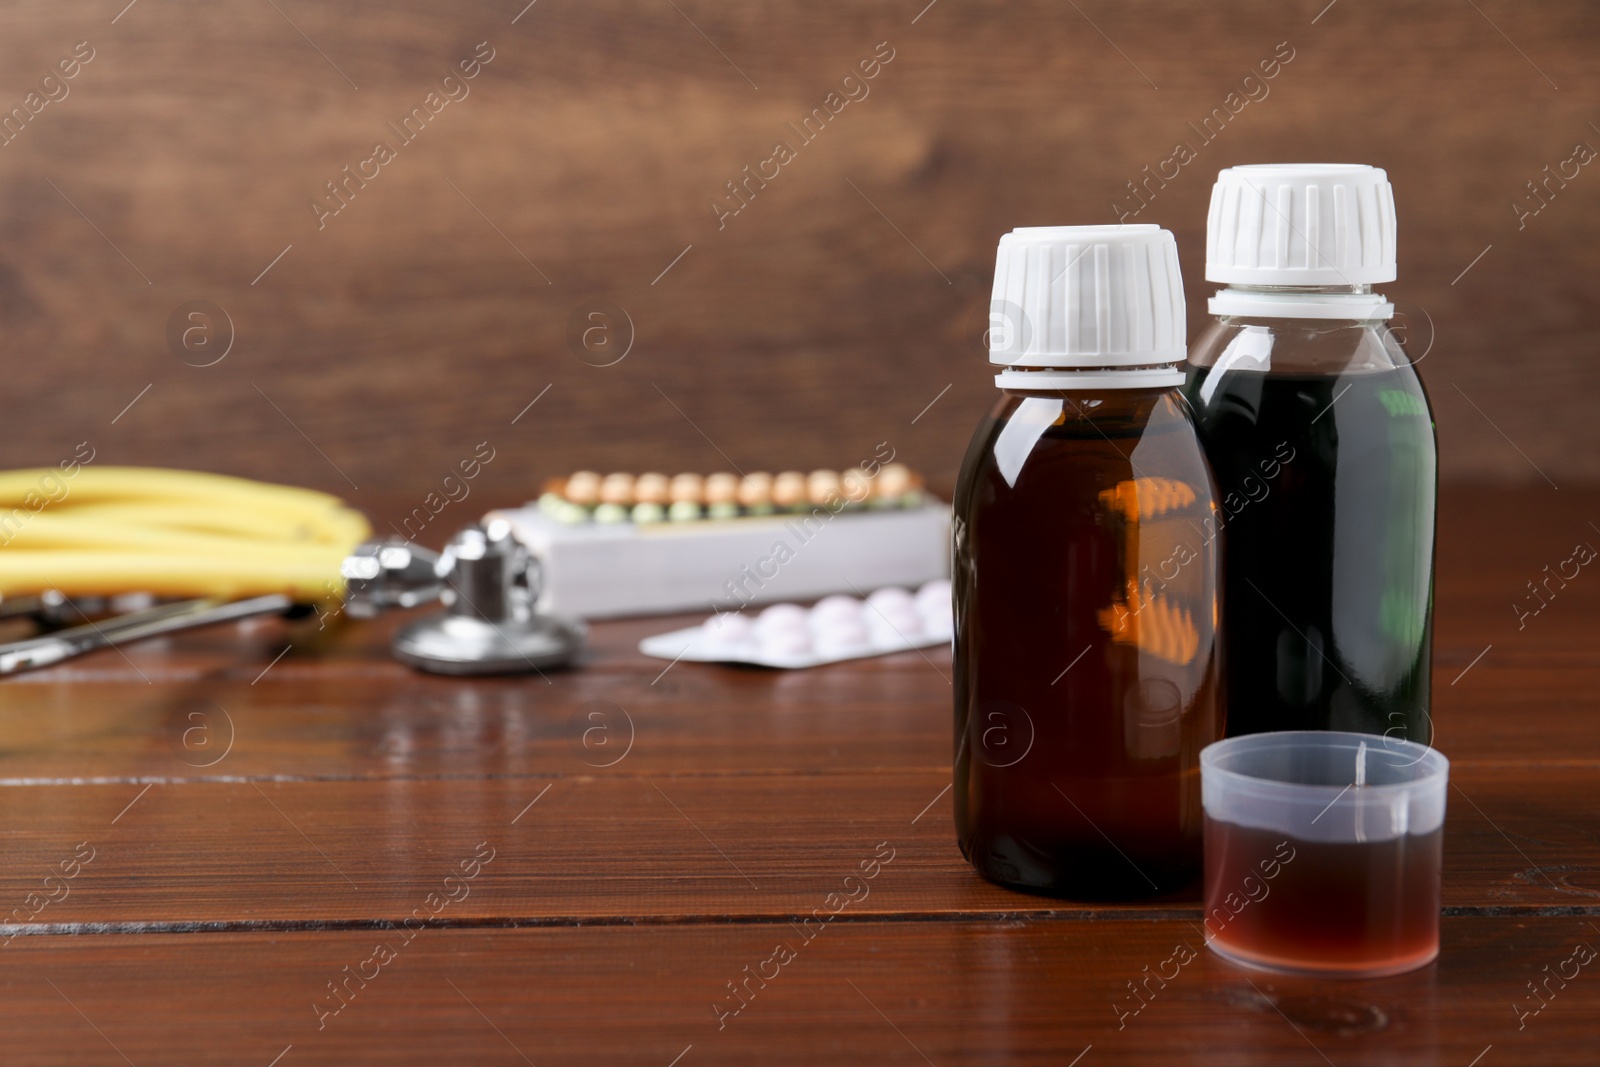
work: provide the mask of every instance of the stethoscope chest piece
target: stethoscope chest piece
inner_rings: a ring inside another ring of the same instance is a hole
[[[437,570],[445,585],[441,598],[449,605],[446,611],[406,625],[393,638],[392,649],[397,659],[422,671],[451,675],[478,675],[528,672],[569,665],[581,650],[587,631],[579,620],[535,612],[540,577],[539,562],[512,534],[505,520],[492,520],[485,524],[470,526],[458,533],[439,558]]]

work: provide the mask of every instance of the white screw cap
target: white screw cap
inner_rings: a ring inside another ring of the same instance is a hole
[[[1095,378],[1105,380],[1107,387],[1158,384],[1154,378],[1182,380],[1172,366],[1151,370],[1115,370],[1181,362],[1186,356],[1185,304],[1174,235],[1155,225],[1131,225],[1018,228],[1000,238],[992,294],[989,340],[990,363],[1017,370],[1000,374],[1002,386],[1029,375],[1022,367],[1081,373],[1106,369]]]
[[[1392,188],[1383,169],[1357,164],[1274,164],[1241,166],[1221,170],[1214,187],[1208,219],[1206,279],[1229,284],[1280,286],[1341,286],[1386,282],[1396,279],[1396,222]]]

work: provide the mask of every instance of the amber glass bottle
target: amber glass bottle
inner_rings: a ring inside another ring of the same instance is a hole
[[[1198,752],[1224,732],[1218,629],[1219,543],[1213,482],[1181,392],[1182,298],[1171,235],[1155,227],[1020,229],[1001,240],[995,290],[999,329],[991,329],[991,361],[1001,364],[1002,398],[977,431],[964,462],[954,502],[955,712],[955,809],[960,847],[986,878],[1017,888],[1084,898],[1132,897],[1181,887],[1199,874],[1202,823]]]

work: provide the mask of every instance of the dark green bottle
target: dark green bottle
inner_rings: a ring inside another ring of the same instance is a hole
[[[1231,168],[1218,175],[1208,232],[1207,279],[1229,284],[1210,302],[1214,320],[1191,347],[1186,392],[1218,484],[1225,553],[1224,620],[1229,679],[1228,734],[1313,728],[1358,731],[1425,743],[1431,742],[1430,691],[1437,467],[1435,430],[1428,399],[1415,369],[1389,326],[1393,308],[1370,285],[1395,278],[1393,196],[1383,171],[1364,166],[1293,165]]]

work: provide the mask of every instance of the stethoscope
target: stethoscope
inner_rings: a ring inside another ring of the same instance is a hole
[[[574,662],[587,632],[580,621],[536,610],[543,576],[540,563],[501,518],[467,526],[439,553],[402,540],[372,541],[367,520],[328,494],[191,472],[81,467],[0,472],[0,617],[30,616],[46,633],[0,646],[0,675],[44,667],[87,652],[188,629],[264,615],[370,618],[386,610],[442,602],[446,610],[403,626],[391,641],[395,658],[420,670],[455,676],[544,671]],[[149,606],[97,619],[132,594],[151,600],[146,590],[166,599]]]

